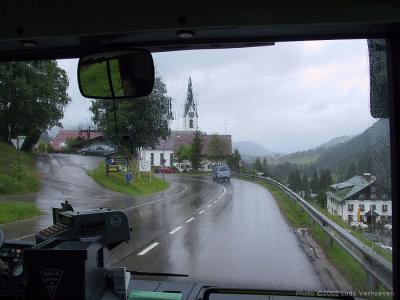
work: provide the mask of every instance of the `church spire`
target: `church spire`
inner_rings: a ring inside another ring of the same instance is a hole
[[[184,115],[186,117],[189,111],[190,110],[191,110],[197,114],[196,103],[195,105],[194,99],[192,83],[191,78],[189,75],[187,94],[185,106]]]
[[[198,129],[198,117],[196,104],[194,100],[193,89],[192,84],[191,77],[189,77],[188,84],[187,95],[184,110],[184,125],[185,131],[197,131]]]

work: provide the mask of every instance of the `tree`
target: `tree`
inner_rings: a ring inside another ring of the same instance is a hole
[[[0,139],[8,144],[13,139],[20,135],[25,135],[26,139],[23,146],[24,149],[31,149],[38,141],[42,133],[55,126],[61,126],[60,120],[63,118],[63,112],[70,99],[67,93],[67,88],[69,84],[67,74],[63,69],[59,68],[55,60],[49,60],[45,61],[33,61],[0,63]]]
[[[228,158],[228,164],[231,169],[235,170],[239,170],[240,168],[239,164],[241,159],[241,157],[240,152],[236,149],[235,149],[233,154]]]
[[[192,154],[192,150],[191,145],[182,145],[178,150],[176,155],[179,162],[181,162],[187,160],[191,160]]]
[[[135,99],[123,100],[118,100],[116,107],[117,121],[119,135],[117,136],[115,125],[113,110],[113,102],[108,100],[96,100],[92,102],[91,110],[93,113],[93,121],[101,131],[117,143],[121,143],[121,136],[126,136],[130,138],[125,140],[125,144],[130,150],[135,157],[138,149],[142,147],[152,147],[159,143],[159,138],[165,138],[169,133],[169,122],[172,118],[170,106],[171,104],[171,98],[167,96],[167,91],[166,86],[161,77],[156,77],[152,93],[148,96]]]
[[[320,188],[318,173],[315,171],[314,170],[310,183],[310,192],[315,193],[315,194],[319,192],[319,186]]]
[[[66,146],[65,147],[63,150],[63,152],[69,153],[73,151],[72,150],[73,146],[77,144],[82,141],[80,138],[78,138],[68,137],[65,141]]]
[[[202,135],[200,131],[196,131],[191,145],[191,151],[192,153],[191,158],[192,166],[194,170],[198,170],[200,167],[201,162],[202,158],[202,152],[203,142]]]
[[[269,173],[269,169],[268,164],[266,157],[264,157],[263,160],[262,166],[263,172],[267,174]]]
[[[262,171],[262,165],[260,160],[257,156],[254,166],[255,170],[260,171]]]
[[[319,191],[324,191],[329,188],[329,187],[332,183],[332,179],[330,171],[327,167],[326,169],[321,169],[319,179],[320,177],[319,184]]]
[[[305,198],[309,198],[310,197],[309,182],[306,174],[303,173],[302,180],[301,179],[302,183],[302,189],[304,192]]]
[[[356,175],[357,175],[357,167],[355,163],[353,162],[352,162],[348,169],[347,175],[347,179],[348,179]]]
[[[299,170],[297,170],[293,173],[290,173],[288,180],[289,188],[296,192],[298,192],[302,190],[302,183],[301,176]]]
[[[222,138],[218,135],[214,134],[210,138],[208,145],[208,149],[207,154],[208,152],[208,158],[213,161],[220,161],[226,158],[227,149],[227,145],[226,140]]]

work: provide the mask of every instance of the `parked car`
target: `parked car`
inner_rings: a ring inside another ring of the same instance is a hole
[[[176,173],[176,170],[174,168],[170,167],[162,167],[159,169],[159,173],[165,173],[163,174],[170,173],[168,174],[175,173]]]
[[[385,223],[384,228],[388,230],[392,230],[392,224],[386,224]]]
[[[362,222],[358,222],[354,221],[355,222],[351,222],[350,225],[351,227],[355,227],[363,229],[367,229],[368,227],[368,225]]]
[[[80,152],[83,155],[89,155],[102,156],[106,156],[115,153],[115,149],[109,146],[105,145],[93,145],[86,148],[82,148]]]
[[[376,243],[377,245],[383,249],[392,253],[393,250],[391,246],[388,246],[381,243]]]
[[[228,166],[215,166],[212,172],[212,178],[214,182],[221,182],[219,181],[229,182],[230,180],[230,170]]]

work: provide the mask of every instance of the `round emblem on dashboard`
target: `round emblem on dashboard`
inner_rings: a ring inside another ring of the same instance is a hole
[[[117,214],[112,214],[114,215],[111,215],[109,219],[109,223],[111,227],[119,227],[121,225],[122,221],[121,216]]]

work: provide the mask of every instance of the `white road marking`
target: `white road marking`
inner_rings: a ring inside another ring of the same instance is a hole
[[[157,242],[152,243],[150,246],[149,246],[143,250],[139,253],[136,255],[140,256],[144,255],[154,248],[160,244]]]
[[[168,233],[171,235],[175,233],[181,229],[182,227],[183,226],[179,226],[175,228],[170,232]]]
[[[189,223],[193,221],[194,219],[194,217],[192,217],[186,221],[185,222],[185,223]]]
[[[207,206],[209,209],[213,204],[212,203]]]
[[[204,213],[204,210],[202,210],[197,213],[200,215]]]
[[[226,188],[222,185],[220,185],[223,189],[223,193],[216,199],[219,200],[223,197],[226,192]]]

